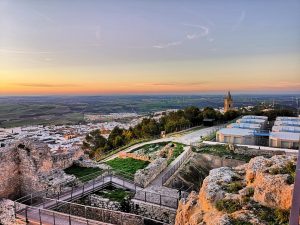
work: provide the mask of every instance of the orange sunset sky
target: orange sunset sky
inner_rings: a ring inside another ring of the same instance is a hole
[[[88,2],[75,0],[70,8],[71,1],[29,1],[3,0],[0,4],[0,95],[95,94],[202,93],[222,93],[227,90],[243,93],[300,93],[300,33],[299,29],[300,13],[300,1],[295,1],[249,1],[228,1],[225,6],[224,1],[183,1],[124,1],[118,0]]]

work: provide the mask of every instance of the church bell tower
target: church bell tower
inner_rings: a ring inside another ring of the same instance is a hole
[[[226,111],[232,110],[233,106],[233,100],[230,92],[229,90],[227,96],[225,96],[224,101],[224,112],[228,112]]]

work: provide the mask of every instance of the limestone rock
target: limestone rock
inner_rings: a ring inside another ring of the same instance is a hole
[[[14,213],[14,202],[10,200],[6,199],[0,199],[0,224],[7,225],[12,225],[16,224],[16,221]]]
[[[209,174],[204,180],[201,188],[199,194],[192,192],[187,199],[183,199],[179,202],[179,206],[177,210],[176,220],[175,225],[194,225],[198,224],[215,225],[221,225],[232,224],[232,220],[246,221],[255,224],[267,224],[267,222],[262,218],[257,215],[256,211],[259,207],[260,210],[289,210],[291,206],[292,195],[294,186],[290,181],[297,158],[293,156],[277,155],[270,158],[258,157],[252,158],[249,163],[235,168],[223,167],[211,170]],[[231,205],[220,206],[216,203],[224,202],[229,201]],[[237,207],[231,207],[235,202]]]

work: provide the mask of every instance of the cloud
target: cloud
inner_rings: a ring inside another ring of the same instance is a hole
[[[56,84],[40,83],[14,83],[14,85],[26,87],[31,87],[46,88],[63,87],[74,87],[79,85],[71,84]]]
[[[160,44],[152,46],[153,48],[162,49],[171,47],[180,45],[183,43],[180,41],[176,41],[174,42],[170,42],[162,44]]]
[[[44,51],[29,51],[25,50],[11,49],[0,49],[0,53],[6,53],[21,54],[50,54],[54,52]]]
[[[205,26],[196,24],[182,23],[180,23],[184,26],[191,27],[200,29],[202,30],[201,35],[205,36],[209,34],[209,28]]]
[[[195,33],[191,34],[187,34],[186,37],[188,40],[192,40],[208,36],[210,32],[208,27],[202,25],[194,24],[182,23],[183,26],[191,27],[193,28],[197,28],[198,31],[200,28],[200,32]]]
[[[243,11],[241,11],[241,13],[239,17],[235,23],[232,27],[232,31],[233,31],[239,28],[242,24],[246,17],[246,13],[243,9]]]
[[[203,82],[167,82],[151,83],[146,83],[143,85],[158,86],[199,86],[209,83],[205,81],[201,81]]]

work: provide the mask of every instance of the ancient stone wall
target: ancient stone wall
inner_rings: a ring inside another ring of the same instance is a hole
[[[64,205],[58,206],[60,207],[54,210],[65,213],[70,213],[71,215],[83,217],[94,220],[101,221],[108,223],[120,225],[124,225],[128,224],[133,225],[141,225],[145,224],[144,222],[144,218],[141,216],[133,214],[125,213],[124,212],[108,210],[100,208],[87,206],[77,204],[67,203],[67,201]]]
[[[165,158],[158,158],[149,164],[146,168],[139,170],[135,173],[134,180],[135,183],[140,186],[145,187],[159,175],[167,166],[167,159]]]
[[[70,149],[70,152],[63,154],[56,154],[52,155],[53,165],[54,168],[64,169],[69,167],[72,166],[74,161],[79,159],[80,157],[84,156],[84,151],[79,147],[72,147],[74,148]]]
[[[174,209],[169,208],[161,206],[156,205],[149,203],[138,201],[134,201],[135,205],[134,206],[135,213],[142,216],[153,219],[161,221],[168,224],[174,224],[175,222],[176,214],[176,210]]]
[[[59,169],[59,159],[53,160],[50,150],[47,145],[33,140],[28,141],[22,140],[23,141],[18,141],[13,144],[0,149],[0,166],[1,170],[0,177],[0,197],[14,199],[20,196],[39,191],[43,191],[53,185],[57,185],[57,183],[62,182],[69,181],[76,178],[59,173],[60,172],[55,170],[57,165]],[[71,156],[68,157],[68,166],[72,160],[78,159],[81,151],[74,151]]]
[[[119,154],[118,152],[118,157],[121,158],[131,158],[144,161],[148,161],[150,162],[152,161],[149,156],[140,154],[132,153],[120,152]]]
[[[101,197],[101,196],[93,194],[92,194],[90,195],[89,196],[89,201],[91,205],[92,206],[106,209],[113,210],[117,211],[121,209],[121,206],[120,202],[114,201],[109,200],[111,199]]]

